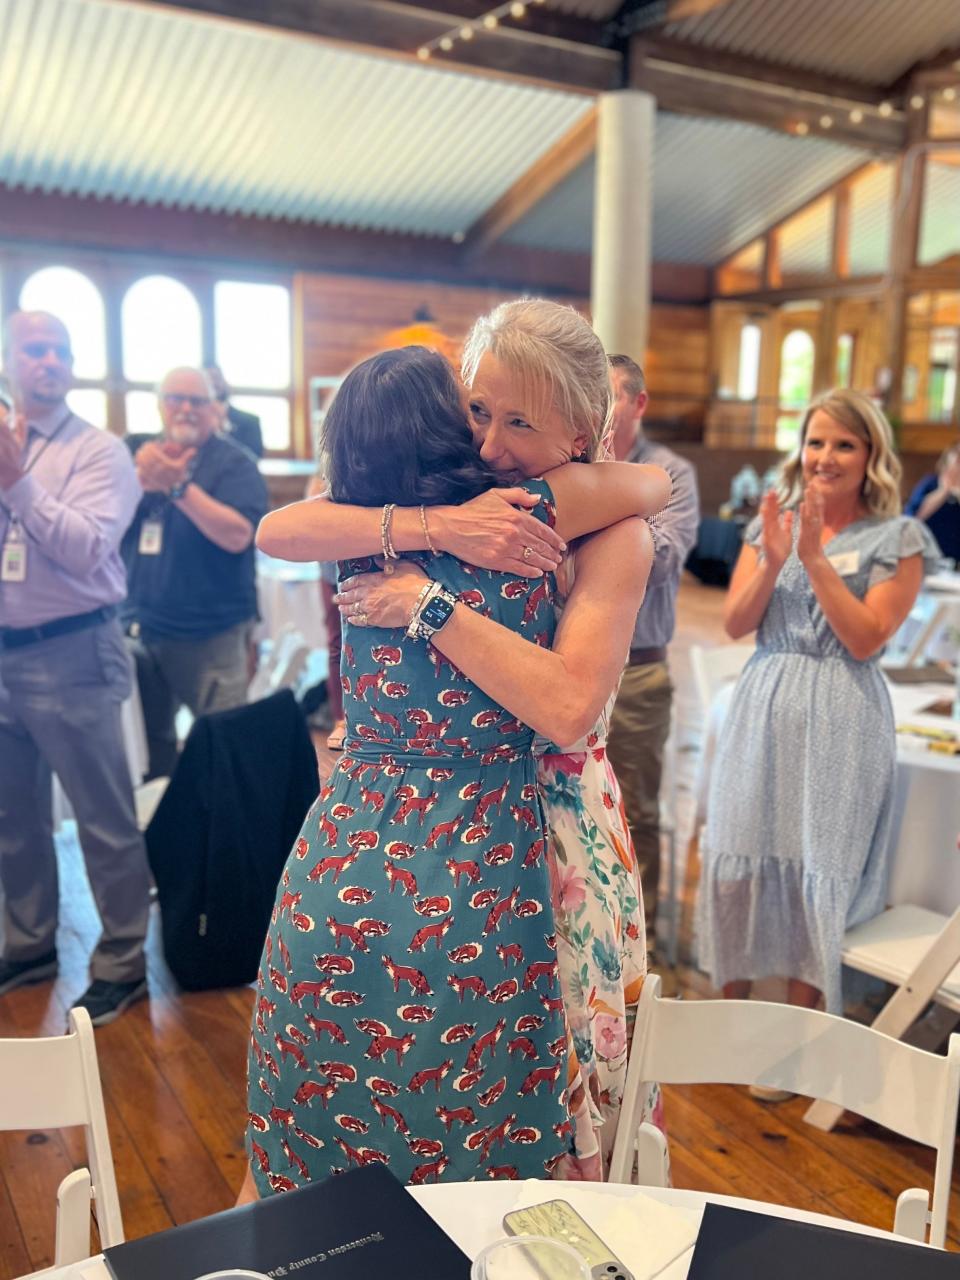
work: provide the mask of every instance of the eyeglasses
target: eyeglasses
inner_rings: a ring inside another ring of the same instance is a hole
[[[72,359],[72,353],[70,347],[64,344],[56,343],[48,343],[37,341],[33,341],[23,345],[22,351],[32,359],[41,359],[51,352],[61,363],[70,363]]]
[[[161,398],[164,404],[171,409],[182,408],[189,408],[193,410],[198,410],[212,403],[208,397],[174,393],[164,393]]]

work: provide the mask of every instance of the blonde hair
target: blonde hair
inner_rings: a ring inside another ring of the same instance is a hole
[[[571,306],[536,298],[504,303],[476,321],[464,345],[461,366],[462,379],[471,388],[481,360],[488,353],[504,364],[520,383],[522,396],[545,409],[551,405],[576,432],[587,436],[586,457],[592,462],[604,456],[612,419],[613,397],[606,353],[599,339],[585,318]]]
[[[795,505],[802,495],[802,454],[811,420],[816,412],[821,411],[867,444],[868,455],[861,495],[866,510],[870,515],[891,516],[900,514],[902,507],[900,490],[901,464],[895,453],[891,428],[882,411],[866,395],[847,389],[833,389],[811,403],[803,419],[797,450],[782,466],[778,494],[784,505]]]

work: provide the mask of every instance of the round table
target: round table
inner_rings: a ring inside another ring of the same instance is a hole
[[[514,1207],[520,1183],[504,1181],[485,1183],[447,1183],[431,1186],[408,1188],[409,1192],[471,1259],[486,1245],[505,1236],[501,1224],[504,1215]],[[546,1181],[542,1183],[545,1199],[565,1199],[576,1209],[580,1190],[599,1191],[611,1196],[630,1197],[641,1191],[646,1195],[690,1215],[692,1222],[697,1225],[708,1202],[848,1231],[887,1238],[891,1233],[844,1220],[757,1201],[671,1188],[639,1187],[621,1184],[605,1184]],[[657,1274],[657,1280],[686,1280],[693,1250],[689,1249]]]
[[[513,1208],[523,1183],[507,1181],[481,1183],[448,1183],[407,1189],[410,1193],[469,1257],[473,1258],[482,1247],[505,1236],[501,1226],[503,1215]],[[576,1210],[581,1190],[603,1193],[612,1197],[629,1197],[641,1191],[646,1195],[690,1215],[691,1222],[697,1226],[705,1205],[709,1202],[842,1230],[903,1241],[903,1237],[892,1237],[890,1233],[845,1220],[806,1212],[768,1203],[692,1191],[612,1184],[578,1183],[543,1181],[543,1199],[565,1198]],[[110,1271],[101,1255],[78,1264],[43,1272],[44,1280],[110,1280]],[[692,1254],[691,1248],[658,1273],[657,1280],[686,1280]]]

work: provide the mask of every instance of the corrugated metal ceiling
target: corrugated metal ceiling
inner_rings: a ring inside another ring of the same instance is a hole
[[[467,228],[588,110],[590,99],[338,49],[288,35],[94,0],[0,0],[0,182],[43,190],[383,230],[447,236]]]
[[[841,76],[879,87],[890,85],[918,61],[960,45],[960,2],[953,0],[845,0],[727,0],[708,14],[664,25],[663,34],[708,48],[754,57],[810,71]]]
[[[654,164],[654,214],[653,253],[655,260],[713,265],[810,197],[869,158],[864,152],[823,140],[790,138],[751,125],[659,113],[657,119]],[[553,191],[505,238],[512,242],[570,251],[589,252],[592,238],[594,166],[591,160]]]

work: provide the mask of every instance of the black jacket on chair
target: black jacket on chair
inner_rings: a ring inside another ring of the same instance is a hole
[[[306,813],[319,791],[316,756],[302,713],[289,689],[253,704],[199,718],[191,730],[175,772],[146,832],[147,853],[158,890],[164,951],[169,967],[183,989],[196,990],[245,984],[254,981],[279,878]]]

